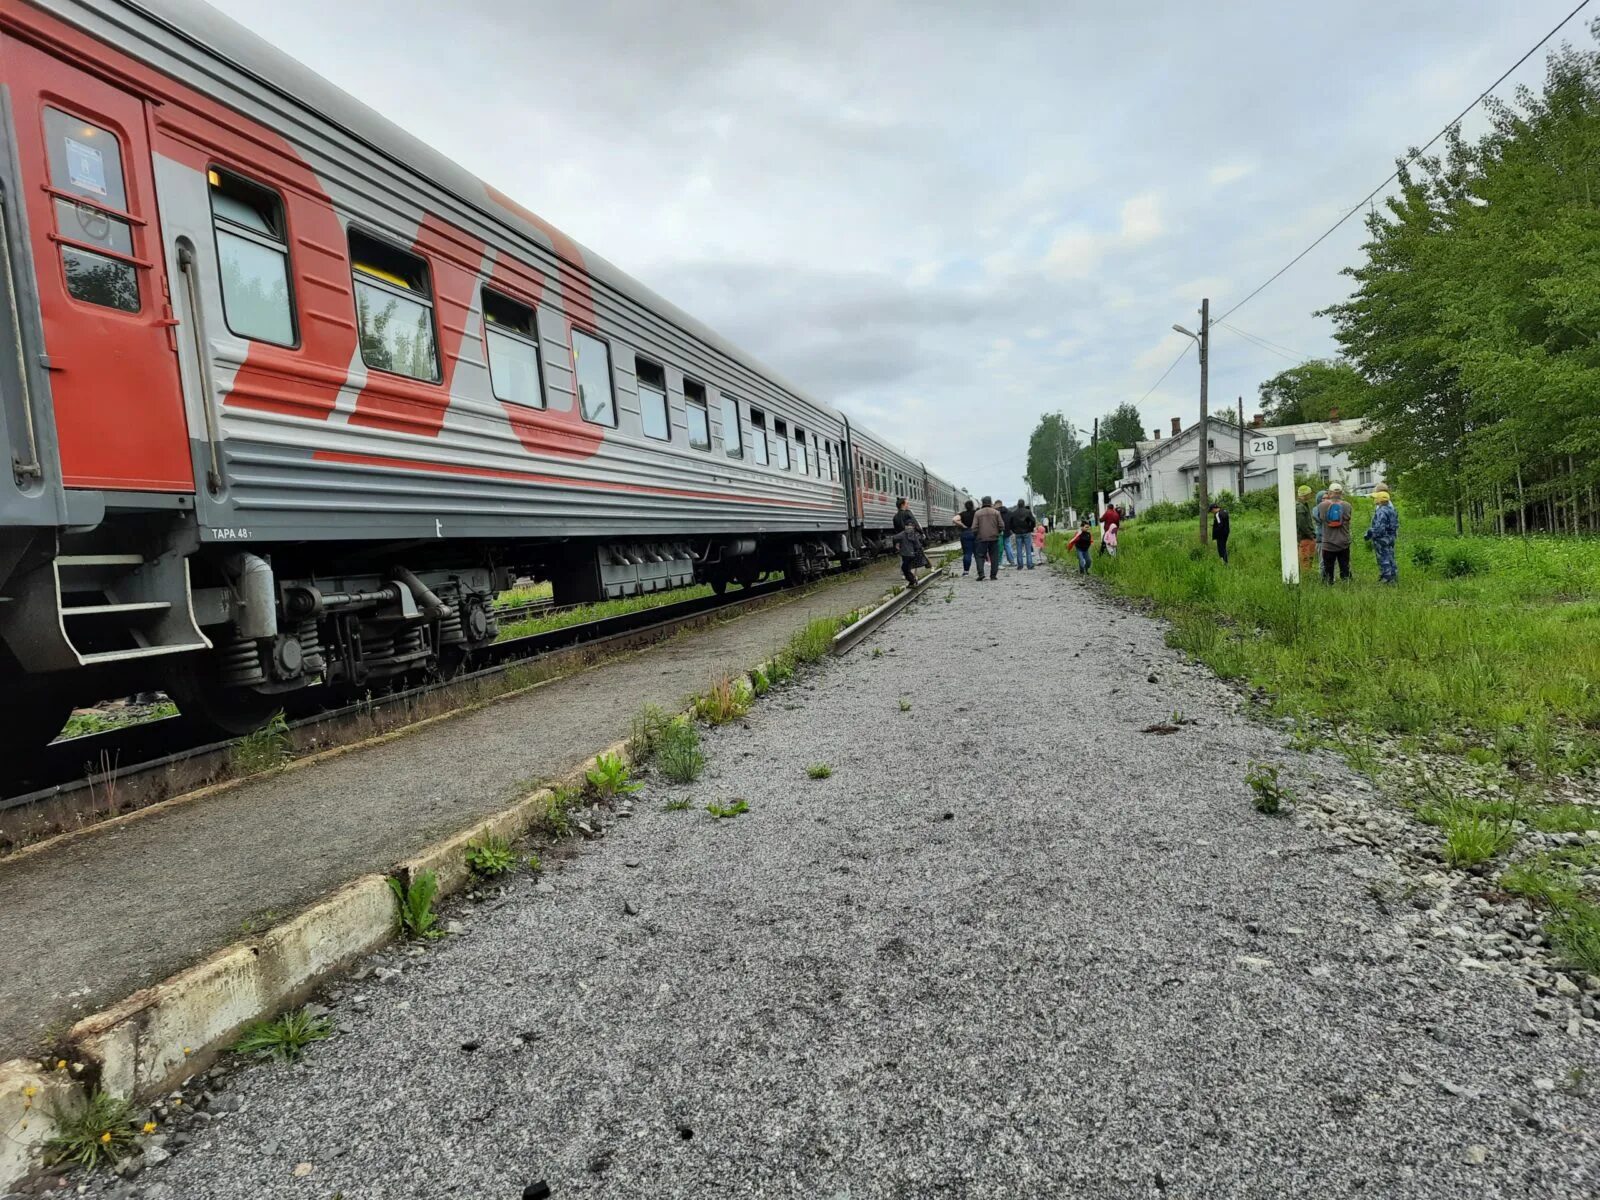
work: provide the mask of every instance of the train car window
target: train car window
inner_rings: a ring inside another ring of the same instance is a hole
[[[722,435],[724,450],[727,457],[735,459],[743,459],[743,444],[738,402],[730,396],[721,396]]]
[[[638,382],[638,393],[643,429],[647,436],[660,440],[670,440],[670,433],[665,374],[662,366],[637,358],[636,367]]]
[[[484,288],[481,294],[486,345],[492,393],[500,401],[535,408],[545,408],[536,313],[529,307]]]
[[[282,200],[276,192],[215,168],[207,172],[225,318],[229,330],[237,336],[290,347],[297,342],[289,276],[289,252]]]
[[[370,368],[426,382],[438,382],[440,376],[433,320],[433,302],[426,263],[422,259],[356,230],[350,230],[349,238],[360,347],[364,363]]]
[[[691,448],[708,452],[711,447],[711,436],[707,400],[704,386],[687,378],[683,381],[688,438]]]
[[[617,421],[608,344],[594,336],[572,329],[572,350],[575,367],[580,413],[585,421],[615,427]]]
[[[128,211],[119,139],[111,132],[49,106],[43,110],[51,183],[56,194],[53,205],[67,291],[74,299],[127,312],[139,312],[141,301],[136,265],[132,262],[133,242],[129,222],[113,214]]]
[[[794,437],[796,444],[796,469],[803,474],[810,474],[807,445],[807,435],[800,427],[794,427]]]
[[[774,445],[776,452],[776,465],[783,470],[789,470],[791,466],[790,455],[790,447],[786,423],[781,420],[774,420]]]
[[[769,465],[769,452],[765,419],[765,415],[761,410],[751,407],[750,412],[750,418],[752,426],[752,448],[754,461],[761,466]]]

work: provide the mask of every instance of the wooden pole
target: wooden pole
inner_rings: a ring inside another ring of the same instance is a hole
[[[1245,420],[1243,400],[1241,395],[1238,399],[1238,486],[1236,502],[1242,504],[1246,488],[1245,442]]]
[[[1207,509],[1210,501],[1208,473],[1209,469],[1208,450],[1208,382],[1210,321],[1209,312],[1209,298],[1204,298],[1199,312],[1201,317],[1199,338],[1200,378],[1198,444],[1198,474],[1199,535],[1202,545],[1209,542],[1209,521]]]

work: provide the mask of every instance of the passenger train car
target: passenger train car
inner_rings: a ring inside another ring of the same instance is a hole
[[[359,688],[459,662],[495,634],[492,599],[518,573],[552,579],[558,603],[708,582],[717,590],[780,570],[802,578],[884,548],[895,495],[909,495],[928,529],[947,527],[965,495],[836,410],[787,385],[688,315],[210,8],[190,0],[0,0],[0,431],[12,468],[0,474],[0,718],[14,750],[50,740],[74,704],[164,686],[187,712],[229,732],[257,725],[290,692],[313,683]]]

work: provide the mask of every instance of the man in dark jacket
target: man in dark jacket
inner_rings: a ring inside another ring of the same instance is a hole
[[[996,579],[1000,560],[999,542],[1005,535],[1005,526],[990,497],[984,497],[982,505],[975,514],[973,520],[973,529],[979,550],[977,579],[982,582],[984,575],[984,563],[989,562],[991,580]]]
[[[1212,521],[1211,533],[1220,557],[1225,564],[1228,560],[1227,544],[1230,532],[1229,511],[1214,502],[1208,506]]]
[[[1344,497],[1342,484],[1331,484],[1315,511],[1314,518],[1321,530],[1322,581],[1328,585],[1334,582],[1336,567],[1341,579],[1347,581],[1351,578],[1350,559],[1351,532],[1350,527],[1352,513],[1350,503]]]
[[[894,523],[895,537],[900,556],[902,573],[908,587],[916,584],[914,568],[923,561],[922,542],[922,531],[906,499],[902,497],[897,499]]]
[[[1025,500],[1019,500],[1016,507],[1011,510],[1008,521],[1008,530],[1013,540],[1017,570],[1023,570],[1025,557],[1027,569],[1034,569],[1034,550],[1032,534],[1037,522]]]
[[[955,514],[955,520],[960,530],[960,541],[963,559],[963,576],[969,575],[972,560],[977,551],[976,540],[973,531],[973,520],[977,510],[972,500],[968,499],[961,511]],[[982,570],[980,557],[980,575]]]
[[[994,506],[998,513],[1002,523],[1002,530],[999,541],[999,546],[1006,563],[1010,564],[1014,561],[1009,534],[1010,528],[1011,510],[1000,501],[995,501]]]

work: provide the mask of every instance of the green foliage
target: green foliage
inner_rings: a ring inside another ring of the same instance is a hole
[[[1483,558],[1465,547],[1453,546],[1447,550],[1443,562],[1443,574],[1449,578],[1460,578],[1484,573],[1486,569]]]
[[[665,801],[663,805],[663,811],[670,812],[681,811],[685,811],[692,807],[692,799],[685,797]]]
[[[831,654],[833,638],[841,627],[837,618],[823,617],[812,620],[792,637],[787,649],[796,664],[811,664],[819,661]]]
[[[290,756],[289,730],[284,712],[280,709],[260,728],[240,739],[232,751],[231,759],[234,770],[239,774],[246,775],[273,769],[284,764]]]
[[[135,1125],[131,1103],[95,1089],[81,1105],[52,1106],[49,1112],[57,1130],[45,1143],[45,1158],[52,1167],[73,1166],[92,1171],[104,1165],[114,1165],[134,1151]]]
[[[648,763],[655,755],[672,721],[671,716],[655,704],[644,704],[632,720],[626,748],[629,760],[638,766]]]
[[[490,834],[483,841],[469,844],[465,855],[468,868],[474,874],[483,878],[492,878],[505,874],[514,868],[517,859],[509,843],[505,838]]]
[[[657,765],[665,778],[674,783],[687,784],[699,778],[706,765],[706,757],[700,745],[699,731],[690,722],[680,720],[670,723],[663,738],[658,755]]]
[[[912,703],[908,698],[901,697],[898,701],[899,711],[904,712],[909,712],[913,708]]]
[[[562,785],[551,788],[545,803],[545,810],[538,823],[554,838],[561,839],[570,836],[572,829],[572,812],[582,804],[582,797],[578,790]]]
[[[1514,843],[1516,835],[1509,822],[1481,809],[1463,808],[1451,814],[1444,824],[1445,835],[1444,852],[1445,861],[1451,866],[1461,868],[1471,867],[1488,861]]]
[[[828,764],[822,763],[818,763],[807,766],[807,776],[813,780],[819,780],[826,779],[832,776],[833,772],[832,768]]]
[[[543,871],[543,866],[542,861],[537,853],[530,853],[525,860],[525,865],[530,872],[536,875]]]
[[[698,598],[712,594],[711,586],[704,584],[652,593],[597,602],[540,614],[501,626],[496,640],[503,640],[548,632],[609,617],[624,615]]]
[[[1412,548],[1411,555],[1412,562],[1421,569],[1425,569],[1433,565],[1436,560],[1436,554],[1433,546],[1429,543],[1424,542],[1416,545]]]
[[[1120,475],[1118,449],[1129,447],[1148,436],[1136,405],[1125,402],[1101,418],[1098,446],[1093,441],[1093,425],[1078,429],[1056,412],[1043,415],[1029,439],[1026,476],[1029,486],[1045,498],[1038,511],[1061,515],[1069,505],[1087,512],[1095,503],[1096,466],[1101,489],[1109,492],[1112,482]],[[1009,502],[1011,497],[995,497]]]
[[[1566,907],[1546,927],[1555,946],[1570,963],[1592,974],[1600,974],[1600,907],[1588,902],[1577,902]]]
[[[1257,811],[1269,815],[1279,814],[1285,800],[1292,798],[1292,794],[1280,779],[1281,769],[1277,764],[1250,761],[1244,778],[1252,793],[1252,801]]]
[[[1600,393],[1600,258],[1593,250],[1600,232],[1600,153],[1596,152],[1596,114],[1600,109],[1600,53],[1565,45],[1549,54],[1544,87],[1519,89],[1514,102],[1487,101],[1490,130],[1473,144],[1453,132],[1442,151],[1399,171],[1399,194],[1369,218],[1365,262],[1349,272],[1356,285],[1351,299],[1328,310],[1345,353],[1371,384],[1368,415],[1375,436],[1361,452],[1403,478],[1405,494],[1466,521],[1486,521],[1499,512],[1570,531],[1596,518],[1595,489],[1600,480],[1600,427],[1594,420],[1594,397]]]
[[[436,873],[430,869],[418,874],[407,887],[398,877],[388,877],[388,884],[397,901],[397,922],[402,932],[410,937],[433,939],[443,936],[442,930],[437,928],[438,918],[432,907],[438,886]]]
[[[767,694],[773,684],[766,671],[759,667],[751,671],[750,679],[754,695],[759,698]]]
[[[1558,863],[1547,856],[1538,857],[1509,866],[1500,874],[1499,881],[1503,890],[1553,908],[1563,909],[1577,902],[1581,893],[1577,877],[1571,868]]]
[[[1340,419],[1359,417],[1365,413],[1370,397],[1370,386],[1355,367],[1345,360],[1311,360],[1285,370],[1259,386],[1259,403],[1269,425],[1283,425],[1327,421],[1336,408]]]
[[[303,1008],[284,1013],[275,1019],[255,1021],[248,1026],[233,1047],[237,1053],[275,1059],[282,1062],[296,1061],[308,1045],[329,1038],[335,1026],[330,1018],[310,1016]]]
[[[875,659],[883,657],[884,651],[882,647],[874,647],[871,653],[871,657]]]
[[[720,819],[733,818],[748,811],[749,806],[745,799],[736,799],[731,804],[725,805],[715,802],[708,802],[704,809],[715,818]]]
[[[585,779],[590,793],[598,799],[603,800],[637,791],[640,785],[630,779],[630,768],[619,755],[608,753],[599,755],[594,766],[585,773]]]
[[[747,680],[724,676],[715,682],[709,691],[695,699],[693,709],[695,716],[711,725],[721,725],[742,718],[748,714],[754,693]],[[775,659],[773,666],[775,677],[781,672]],[[787,673],[792,675],[792,667],[787,667]]]

